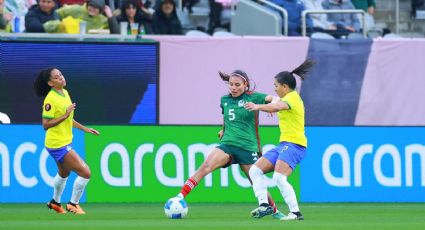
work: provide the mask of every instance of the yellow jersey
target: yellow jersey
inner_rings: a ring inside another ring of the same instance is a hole
[[[277,113],[279,118],[280,138],[280,142],[284,141],[294,143],[302,146],[307,147],[307,139],[305,135],[305,131],[304,126],[305,122],[304,117],[305,114],[303,101],[302,100],[298,93],[294,90],[280,99],[289,106],[289,110],[282,110]]]
[[[65,146],[71,143],[73,138],[72,130],[73,124],[73,118],[74,112],[71,112],[70,116],[56,126],[50,128],[46,130],[45,145],[48,148],[60,148]],[[50,119],[57,118],[62,116],[66,113],[66,109],[72,104],[72,102],[67,90],[63,89],[64,96],[53,89],[47,94],[47,95],[44,101],[42,117]]]

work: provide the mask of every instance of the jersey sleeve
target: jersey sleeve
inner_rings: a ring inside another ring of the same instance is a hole
[[[56,105],[53,104],[52,101],[49,97],[46,97],[45,101],[44,99],[43,110],[42,117],[45,118],[51,119],[55,117],[54,116],[56,109]]]
[[[294,96],[293,98],[292,94],[290,94],[286,96],[281,99],[281,101],[285,102],[289,107],[290,111],[294,105]]]
[[[253,98],[253,102],[256,104],[265,104],[266,102],[265,100],[267,96],[267,94],[260,93],[256,92],[255,92],[252,94]]]

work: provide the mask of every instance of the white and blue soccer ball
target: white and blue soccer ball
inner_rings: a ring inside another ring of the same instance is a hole
[[[173,197],[168,200],[165,205],[164,208],[165,215],[169,218],[174,219],[180,219],[186,217],[186,216],[188,212],[188,207],[186,202],[182,199],[178,197]]]

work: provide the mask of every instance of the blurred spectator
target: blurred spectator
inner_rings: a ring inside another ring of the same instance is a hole
[[[371,15],[374,15],[376,4],[375,5],[375,0],[351,0],[352,3],[356,9],[360,9],[363,10]]]
[[[44,28],[44,24],[49,21],[54,20],[60,20],[59,16],[56,11],[56,4],[57,4],[55,0],[39,0],[37,4],[32,6],[29,10],[25,17],[25,24],[26,32],[37,33],[52,32],[50,31],[46,31],[46,28]]]
[[[356,14],[346,14],[348,13],[342,14],[335,13],[333,14],[328,14],[328,21],[332,23],[335,27],[335,30],[331,34],[339,39],[341,36],[346,36],[350,33],[355,32],[360,32],[360,23]],[[324,9],[335,10],[350,10],[355,9],[353,5],[350,0],[323,0],[322,5]]]
[[[271,0],[271,2],[275,3],[275,4],[280,6],[287,10],[288,14],[288,36],[300,36],[301,34],[301,17],[302,13],[305,9],[304,3],[299,0]],[[313,25],[311,18],[308,14],[306,20],[307,29],[308,31],[312,29]]]
[[[415,17],[416,17],[416,11],[419,10],[425,10],[425,0],[412,0],[411,4],[412,8],[412,16]]]
[[[313,26],[313,32],[326,32],[326,30],[332,30],[336,28],[334,25],[327,20],[327,14],[309,14],[312,20]],[[324,10],[322,6],[322,1],[324,0],[303,0],[305,7],[306,10]]]
[[[105,0],[88,0],[86,5],[66,5],[56,10],[56,11],[61,19],[67,18],[68,16],[85,21],[87,23],[86,26],[87,31],[94,30],[109,29],[111,34],[120,34],[120,29],[117,20],[113,15],[111,9],[105,5]],[[45,31],[58,32],[64,32],[63,27],[63,23],[57,20],[58,21],[50,21],[46,23],[45,27],[50,29]]]
[[[193,13],[193,9],[192,11],[193,6],[197,3],[199,3],[199,0],[182,0],[183,7],[184,7],[188,10],[189,14]]]
[[[158,8],[156,9],[152,19],[152,28],[154,34],[173,35],[182,35],[182,27],[180,22],[177,16],[176,9],[176,5],[174,0],[159,0]]]
[[[141,8],[137,6],[137,0],[124,0],[121,6],[121,13],[118,17],[118,22],[128,22],[128,29],[129,33],[131,31],[130,27],[131,23],[138,23],[139,25],[139,33],[143,33],[150,34],[152,33],[151,23],[149,18],[145,15],[142,13]]]
[[[209,2],[209,6],[210,10],[209,14],[208,33],[212,35],[215,31],[216,28],[223,28],[229,31],[230,29],[230,23],[228,22],[223,22],[222,20],[222,16],[223,10],[231,8],[232,0],[208,0]],[[237,2],[237,0],[233,0],[235,1],[233,3]]]
[[[37,1],[35,0],[5,0],[5,4],[9,11],[13,13],[16,16],[23,16],[27,13],[29,8],[37,3]]]
[[[0,0],[0,32],[11,32],[11,26],[10,22],[11,22],[13,18],[13,14],[6,9],[4,0]]]

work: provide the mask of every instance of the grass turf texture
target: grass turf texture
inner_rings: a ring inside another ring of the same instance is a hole
[[[258,230],[283,229],[312,229],[316,230],[325,229],[341,229],[346,230],[357,229],[361,230],[370,229],[376,230],[389,229],[425,229],[425,203],[340,203],[336,204],[322,203],[307,203],[301,204],[301,209],[306,221],[281,221],[273,219],[269,216],[259,219],[252,219],[249,214],[251,209],[255,208],[255,204],[228,203],[224,204],[189,204],[189,212],[187,218],[179,220],[166,219],[163,210],[163,204],[127,203],[119,204],[81,204],[87,215],[57,214],[46,208],[44,204],[0,204],[0,229],[8,230],[17,229],[101,229],[172,229],[241,229],[245,230],[252,229]]]

